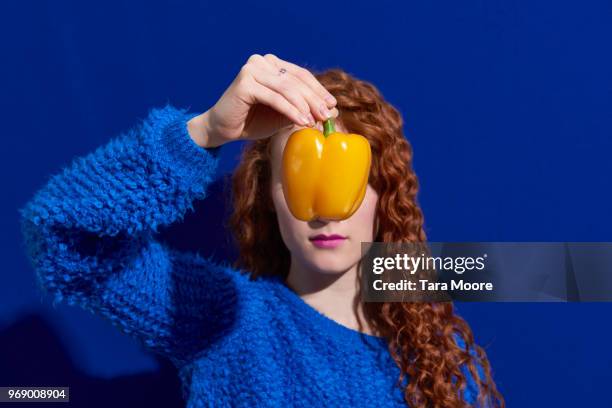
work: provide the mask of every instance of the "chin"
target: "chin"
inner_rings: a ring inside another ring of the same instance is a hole
[[[349,263],[347,263],[347,257],[340,254],[336,254],[329,253],[325,254],[318,254],[314,255],[311,259],[313,269],[317,270],[319,273],[332,275],[337,274],[341,274],[345,272],[350,269],[352,265]]]

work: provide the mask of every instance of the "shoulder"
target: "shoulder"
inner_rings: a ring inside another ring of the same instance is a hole
[[[243,313],[253,309],[263,299],[268,298],[273,291],[272,279],[260,278],[254,279],[251,271],[239,268],[225,260],[217,260],[210,256],[203,256],[195,252],[173,251],[171,263],[174,265],[184,292],[193,296],[197,296],[202,300],[206,300],[208,304],[214,303],[224,307],[241,308]]]
[[[172,250],[172,264],[176,266],[177,271],[180,271],[184,278],[188,279],[192,279],[193,289],[197,289],[198,283],[204,283],[209,291],[214,289],[217,285],[219,290],[224,287],[230,287],[238,291],[253,289],[250,272],[235,267],[229,262],[225,260],[217,260],[210,256],[204,256],[196,252]]]

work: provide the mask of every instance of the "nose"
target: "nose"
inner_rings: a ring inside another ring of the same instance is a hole
[[[311,221],[326,224],[331,222],[338,221],[332,218],[328,218],[323,216],[318,215]]]

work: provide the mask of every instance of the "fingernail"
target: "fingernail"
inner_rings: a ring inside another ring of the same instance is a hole
[[[321,104],[319,108],[319,111],[323,117],[327,119],[328,118],[332,115],[331,114],[330,112],[324,104]]]
[[[315,124],[315,120],[313,116],[309,112],[308,117],[308,122],[309,126],[311,126]]]
[[[311,123],[308,117],[304,115],[301,115],[300,118],[299,118],[302,125],[309,125]]]
[[[328,104],[333,105],[336,103],[336,99],[333,96],[329,95],[325,97],[325,100]]]

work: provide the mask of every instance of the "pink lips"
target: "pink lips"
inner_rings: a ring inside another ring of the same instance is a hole
[[[312,243],[317,247],[322,248],[334,248],[340,245],[347,238],[337,234],[328,235],[320,234],[309,238]]]

